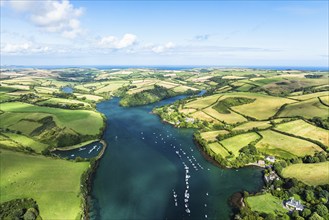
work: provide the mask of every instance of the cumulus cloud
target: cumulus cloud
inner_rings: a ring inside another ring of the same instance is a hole
[[[69,38],[74,38],[83,32],[83,30],[81,27],[79,19],[82,15],[85,9],[81,8],[75,8],[68,0],[56,1],[51,0],[37,1],[22,0],[18,1],[12,0],[8,0],[2,5],[12,8],[13,10],[26,16],[31,23],[45,31],[50,32],[59,33],[63,36]]]
[[[25,42],[23,43],[6,43],[1,45],[1,53],[4,54],[20,55],[23,54],[41,53],[45,53],[50,52],[51,49],[47,46],[44,46],[36,45],[30,42]]]
[[[152,47],[151,50],[156,53],[162,53],[171,49],[175,48],[175,44],[171,42],[169,42],[163,45],[160,45]]]
[[[121,49],[126,48],[133,45],[137,42],[137,36],[132,34],[126,34],[120,39],[118,39],[118,38],[114,36],[110,36],[102,37],[98,43],[98,46],[102,48],[117,49]]]

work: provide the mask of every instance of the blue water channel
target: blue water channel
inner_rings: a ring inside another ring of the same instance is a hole
[[[169,99],[150,105],[138,107],[124,108],[119,106],[119,99],[117,98],[102,102],[97,105],[97,110],[106,115],[107,119],[107,128],[103,137],[108,146],[96,172],[92,187],[92,196],[89,214],[91,219],[113,220],[126,219],[213,219],[229,219],[231,214],[231,208],[228,204],[229,197],[235,192],[244,190],[253,191],[259,190],[263,186],[261,168],[250,167],[241,169],[224,169],[214,165],[205,159],[193,141],[193,129],[179,129],[167,124],[162,123],[158,116],[150,113],[155,106],[170,104],[184,96]]]

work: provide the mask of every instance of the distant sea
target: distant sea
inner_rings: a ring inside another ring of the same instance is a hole
[[[156,66],[148,65],[142,66],[144,65],[37,65],[33,66],[17,65],[4,66],[6,65],[0,67],[3,68],[35,68],[48,69],[71,68],[95,68],[103,70],[112,69],[121,69],[138,68],[142,68],[162,70],[184,70],[198,68],[198,69],[207,68],[217,68],[221,69],[232,68],[247,68],[252,69],[273,70],[291,70],[314,71],[329,71],[329,67],[323,66],[318,67],[314,66],[215,66],[193,65],[183,65],[179,66],[163,65]]]

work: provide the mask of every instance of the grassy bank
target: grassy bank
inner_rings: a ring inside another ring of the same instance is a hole
[[[40,214],[44,219],[75,219],[81,215],[82,209],[81,211],[82,197],[80,191],[80,177],[88,168],[90,162],[81,162],[77,163],[59,159],[54,159],[41,156],[31,155],[5,150],[1,150],[0,156],[1,166],[1,177],[0,190],[1,192],[0,203],[19,198],[32,198],[39,204]]]

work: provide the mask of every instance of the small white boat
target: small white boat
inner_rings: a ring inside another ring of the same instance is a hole
[[[70,156],[74,157],[76,155],[73,154]]]
[[[190,213],[190,211],[187,207],[186,212],[189,213]]]
[[[207,218],[207,215],[205,215],[205,218]]]
[[[209,195],[207,191],[206,196],[208,196]]]

